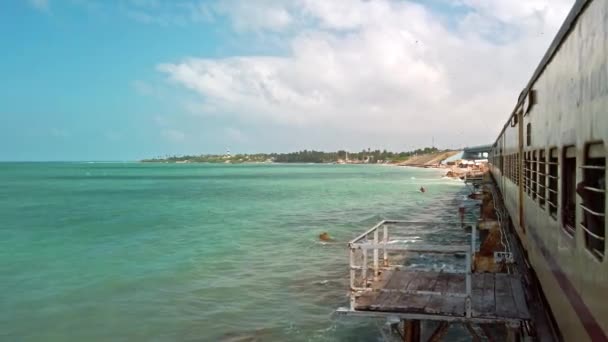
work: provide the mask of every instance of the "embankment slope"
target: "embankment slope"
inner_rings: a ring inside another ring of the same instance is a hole
[[[397,164],[403,166],[409,166],[426,167],[435,166],[445,159],[446,159],[460,152],[458,151],[442,151],[444,152],[439,152],[427,154],[420,155],[411,157],[404,162]]]

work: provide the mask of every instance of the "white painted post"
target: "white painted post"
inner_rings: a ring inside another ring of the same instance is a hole
[[[465,303],[466,309],[466,317],[471,317],[471,296],[472,292],[471,275],[471,252],[467,253],[466,254],[466,299]]]
[[[388,228],[386,224],[384,224],[383,227],[383,240],[384,244],[383,251],[383,266],[387,267],[389,266],[388,257],[386,246],[386,245],[388,242]]]
[[[473,257],[476,251],[476,228],[474,223],[471,227],[471,251],[473,255]]]
[[[363,249],[363,262],[362,273],[363,283],[362,287],[364,287],[364,289],[367,285],[367,281],[368,261],[368,249]]]
[[[374,243],[375,247],[373,250],[373,263],[374,277],[374,281],[378,281],[379,269],[379,259],[378,250],[379,236],[378,229],[374,230]]]
[[[354,291],[355,284],[355,280],[356,272],[354,268],[355,266],[355,253],[354,249],[351,245],[349,248],[350,270],[350,307],[351,311],[355,309],[355,289]]]

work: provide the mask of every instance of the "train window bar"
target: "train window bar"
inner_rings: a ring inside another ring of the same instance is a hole
[[[605,170],[605,168],[604,166],[590,165],[581,165],[580,168],[583,169],[601,170]]]
[[[605,193],[605,190],[603,189],[593,187],[589,186],[584,186],[584,189],[594,192],[601,193]]]
[[[592,210],[588,208],[582,204],[580,204],[580,207],[587,212],[595,216],[600,217],[605,217],[605,215],[604,213],[600,213]]]
[[[604,257],[604,253],[603,253],[600,251],[594,249],[590,251],[599,259],[602,260]]]
[[[579,205],[583,210],[582,221],[578,223],[584,231],[585,247],[602,260],[605,246],[605,173],[606,156],[603,143],[599,142],[585,145],[584,164],[579,167],[582,169],[583,182],[577,186],[577,191],[582,200]]]
[[[558,189],[559,175],[558,177],[559,163],[559,153],[557,147],[551,147],[549,150],[547,162],[548,167],[547,176],[547,191],[548,189],[547,197],[548,197],[547,201],[549,204],[549,213],[551,217],[555,220],[557,220],[557,216],[558,208],[557,204],[559,196]]]
[[[597,240],[604,241],[605,241],[605,237],[597,235],[586,227],[583,224],[579,223],[580,227],[593,238]]]
[[[564,224],[563,229],[566,233],[572,237],[574,237],[575,229],[574,227],[568,224]]]

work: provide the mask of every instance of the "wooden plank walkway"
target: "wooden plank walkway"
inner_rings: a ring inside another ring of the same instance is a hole
[[[382,273],[378,281],[372,283],[371,287],[373,291],[367,292],[356,298],[355,303],[355,311],[367,311],[456,316],[460,317],[465,316],[465,274],[461,273],[431,272],[423,272],[399,270]],[[498,273],[472,273],[472,296],[471,300],[472,318],[478,318],[496,320],[526,320],[530,318],[521,281],[518,275]]]

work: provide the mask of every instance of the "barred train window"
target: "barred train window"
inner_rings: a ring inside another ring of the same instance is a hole
[[[545,181],[546,179],[546,169],[545,150],[540,150],[538,153],[538,197],[540,208],[544,208],[545,205],[546,193],[545,189],[546,185]]]
[[[583,172],[583,182],[577,186],[577,191],[582,199],[582,221],[581,225],[584,232],[586,248],[591,251],[593,255],[602,260],[604,256],[605,240],[605,174],[606,158],[603,143],[590,144],[586,146],[584,163],[581,167]]]
[[[510,180],[511,178],[511,155],[508,155],[507,158],[507,176]]]
[[[575,223],[576,177],[576,149],[574,146],[564,147],[562,159],[562,171],[561,175],[562,185],[562,201],[561,212],[563,228],[569,235],[574,235],[575,229]]]
[[[511,157],[511,161],[512,165],[511,169],[512,173],[512,177],[511,179],[514,183],[515,181],[516,174],[515,169],[516,165],[515,160],[515,154],[512,154]]]
[[[516,180],[516,163],[515,154],[512,154],[512,180],[515,184]]]
[[[511,179],[511,157],[509,154],[507,157],[507,178]]]
[[[524,181],[525,179],[524,187],[525,191],[529,196],[530,194],[530,155],[529,157],[530,152],[529,151],[524,153],[525,158],[524,171]]]
[[[519,161],[519,153],[516,153],[515,156],[515,184],[518,185],[519,185],[519,168],[520,170]]]
[[[549,151],[549,159],[547,163],[548,165],[549,171],[547,176],[548,180],[548,199],[547,199],[549,210],[549,214],[555,219],[557,218],[558,198],[558,152],[557,148],[551,148]]]
[[[531,183],[532,191],[531,189],[532,197],[535,201],[536,200],[537,194],[537,151],[532,151],[531,168]]]

